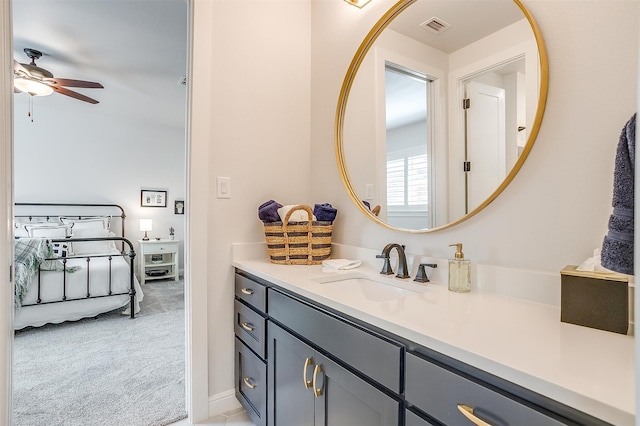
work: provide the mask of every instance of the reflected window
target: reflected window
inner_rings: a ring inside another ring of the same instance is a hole
[[[408,151],[400,158],[388,158],[387,163],[387,203],[390,210],[409,210],[426,212],[428,205],[428,165],[426,153],[422,154],[415,154],[416,150],[411,150],[415,152]]]

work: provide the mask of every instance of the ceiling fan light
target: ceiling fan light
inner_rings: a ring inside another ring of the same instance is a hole
[[[52,87],[44,83],[28,79],[22,78],[14,78],[14,87],[22,92],[30,94],[32,96],[46,96],[50,95],[55,91]]]

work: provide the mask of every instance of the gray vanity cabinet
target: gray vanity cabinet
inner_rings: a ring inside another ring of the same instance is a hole
[[[266,352],[266,328],[267,324],[266,311],[266,286],[239,274],[235,275],[235,287],[234,314],[235,320],[235,349],[234,364],[236,396],[256,426],[267,426],[267,375]]]
[[[390,426],[399,424],[399,416],[400,402],[387,395],[345,368],[339,365],[280,327],[270,322],[268,326],[269,344],[269,361],[268,380],[270,384],[269,418],[268,423],[272,425],[282,425],[311,426],[315,425],[356,426]]]
[[[554,426],[561,425],[602,425],[606,423],[553,400],[430,349],[416,344],[357,320],[239,270],[236,276],[235,318],[236,346],[236,395],[256,426],[416,426],[469,425],[473,424]]]

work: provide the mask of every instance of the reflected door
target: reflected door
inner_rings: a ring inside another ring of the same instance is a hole
[[[507,170],[505,136],[505,90],[500,88],[477,82],[471,81],[466,84],[466,97],[468,101],[465,107],[466,133],[465,137],[466,147],[465,164],[466,196],[466,214],[477,207],[493,193],[506,176]]]

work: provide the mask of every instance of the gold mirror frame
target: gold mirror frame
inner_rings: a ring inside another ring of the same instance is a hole
[[[536,22],[524,5],[518,0],[512,0],[521,10],[529,23],[534,34],[538,50],[540,66],[540,81],[538,105],[532,127],[523,150],[513,167],[499,187],[482,203],[473,210],[460,218],[444,225],[429,229],[419,229],[415,230],[395,227],[380,219],[367,209],[358,196],[350,181],[345,160],[343,135],[345,115],[350,91],[359,69],[366,55],[383,30],[401,13],[418,0],[400,0],[389,10],[383,15],[369,32],[359,47],[346,73],[339,96],[336,114],[335,129],[335,142],[336,158],[342,181],[349,195],[361,212],[373,221],[389,229],[413,233],[425,233],[438,231],[452,227],[474,216],[481,211],[503,192],[520,170],[533,146],[540,128],[546,105],[549,79],[548,58],[542,34]]]

